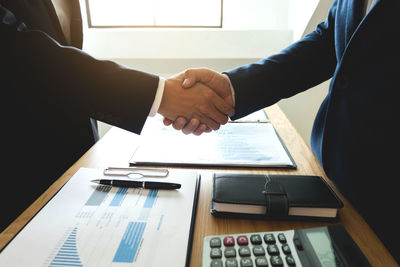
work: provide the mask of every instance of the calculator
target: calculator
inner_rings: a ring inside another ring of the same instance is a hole
[[[333,225],[331,226],[282,231],[262,232],[246,233],[222,235],[208,236],[204,238],[202,257],[202,267],[265,267],[270,266],[275,267],[299,266],[312,267],[316,266],[321,267],[371,266],[361,251],[342,225]]]

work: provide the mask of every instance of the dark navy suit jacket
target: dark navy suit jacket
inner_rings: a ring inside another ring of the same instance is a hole
[[[51,0],[0,0],[0,85],[1,99],[0,110],[2,115],[1,124],[1,148],[2,154],[0,183],[4,192],[0,193],[0,205],[2,212],[0,219],[0,231],[29,205],[81,156],[92,146],[97,139],[96,127],[91,118],[103,121],[136,133],[140,132],[152,105],[158,85],[159,77],[124,67],[109,61],[98,60],[80,50],[82,43],[82,24],[78,0],[69,0],[72,10],[71,25],[72,45],[68,46]]]
[[[329,91],[319,110],[314,123],[311,139],[312,149],[329,177],[358,210],[399,262],[400,252],[398,241],[400,234],[399,227],[395,218],[398,210],[400,190],[397,186],[399,178],[397,167],[399,163],[398,157],[399,139],[397,132],[399,116],[397,96],[400,89],[400,45],[398,41],[400,34],[400,0],[377,0],[365,17],[362,12],[363,0],[337,0],[332,3],[327,20],[318,25],[314,31],[277,54],[253,64],[246,65],[227,72],[235,89],[236,105],[235,119],[303,91],[332,77]]]

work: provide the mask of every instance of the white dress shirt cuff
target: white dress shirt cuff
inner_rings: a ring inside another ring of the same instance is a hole
[[[157,114],[159,107],[160,106],[163,94],[165,85],[165,78],[161,77],[159,77],[159,81],[158,86],[153,104],[152,105],[149,115],[150,117],[154,117]]]

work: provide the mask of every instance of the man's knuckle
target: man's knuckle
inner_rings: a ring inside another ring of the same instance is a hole
[[[208,110],[208,107],[205,105],[199,105],[198,108],[202,115],[203,114],[207,114]]]
[[[190,69],[187,69],[185,72],[185,76],[188,77],[186,76],[191,76],[193,73],[194,72]]]
[[[205,98],[209,100],[213,99],[214,95],[213,91],[209,90],[206,90],[204,93]]]

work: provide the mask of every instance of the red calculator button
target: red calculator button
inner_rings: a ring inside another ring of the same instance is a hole
[[[233,236],[226,236],[225,238],[224,236],[224,241],[223,241],[225,246],[233,246],[235,245],[235,241]]]
[[[243,245],[248,245],[248,240],[247,236],[243,235],[241,235],[237,237],[237,240],[238,244],[242,246]]]

